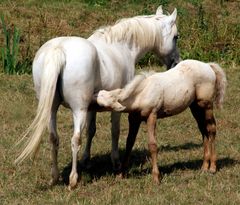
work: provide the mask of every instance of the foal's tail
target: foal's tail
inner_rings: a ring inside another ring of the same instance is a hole
[[[147,75],[148,77],[148,73],[143,73],[139,75],[136,75],[133,80],[126,85],[121,91],[120,95],[116,98],[118,98],[118,101],[123,101],[125,100],[130,96],[136,91],[136,89],[140,84],[146,77]]]
[[[49,50],[45,57],[43,70],[42,72],[40,93],[38,106],[36,115],[32,123],[27,130],[22,139],[19,143],[26,137],[30,134],[30,136],[26,143],[26,146],[22,152],[15,161],[15,164],[21,163],[25,159],[30,156],[35,156],[40,144],[42,135],[44,130],[49,125],[51,114],[51,110],[56,90],[57,83],[58,77],[60,73],[62,68],[64,67],[66,58],[65,57],[65,53],[59,48],[54,48]]]
[[[217,108],[221,108],[223,103],[225,92],[227,84],[227,81],[225,73],[221,67],[218,64],[214,63],[208,63],[215,73],[216,75],[216,96],[215,100]]]

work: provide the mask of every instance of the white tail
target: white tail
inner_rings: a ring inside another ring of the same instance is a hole
[[[30,136],[26,143],[26,146],[22,152],[15,161],[16,164],[20,163],[29,156],[35,155],[37,151],[40,144],[43,132],[49,124],[51,114],[51,110],[54,97],[56,89],[58,77],[62,68],[65,64],[65,55],[61,48],[56,48],[49,50],[45,57],[44,66],[42,73],[41,80],[41,86],[38,106],[37,111],[35,118],[32,123],[27,130],[23,137],[21,141],[26,137],[30,134]]]
[[[215,73],[216,75],[216,96],[215,100],[217,108],[221,108],[224,100],[224,97],[227,84],[227,81],[225,73],[221,67],[218,64],[214,63],[208,63],[211,67]]]

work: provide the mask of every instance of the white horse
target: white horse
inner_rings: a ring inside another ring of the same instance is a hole
[[[154,15],[144,16],[139,16],[122,20],[111,26],[99,29],[91,35],[87,40],[79,37],[61,37],[50,40],[43,45],[38,51],[33,62],[33,78],[35,88],[39,102],[36,117],[27,131],[25,137],[29,135],[29,137],[25,148],[15,162],[18,163],[22,161],[27,157],[35,154],[40,144],[43,132],[49,124],[50,137],[50,141],[52,145],[52,167],[51,171],[52,175],[51,184],[57,183],[59,176],[59,171],[57,163],[59,140],[56,128],[56,115],[60,104],[70,108],[73,114],[74,128],[73,136],[71,140],[72,156],[72,169],[69,178],[69,189],[76,187],[78,177],[77,168],[77,155],[81,142],[81,135],[86,123],[87,124],[88,140],[86,150],[83,158],[86,159],[90,158],[90,150],[91,140],[95,133],[95,128],[96,111],[90,112],[87,118],[88,108],[92,99],[93,93],[103,89],[110,90],[122,87],[130,81],[134,76],[135,64],[145,53],[151,51],[155,53],[168,68],[178,63],[179,59],[178,51],[176,46],[177,34],[176,20],[177,14],[176,8],[171,15],[163,15],[162,7],[160,6]],[[119,123],[120,114],[115,112],[112,116],[112,160],[115,164],[119,162],[118,149]]]
[[[157,73],[151,73],[136,76],[125,88],[108,91],[102,90],[93,96],[99,105],[107,107],[117,111],[129,112],[129,132],[127,140],[126,151],[122,166],[121,173],[123,177],[128,166],[129,157],[136,138],[139,127],[142,120],[147,121],[148,135],[148,144],[152,159],[152,173],[154,181],[159,183],[159,172],[157,162],[156,125],[157,118],[162,118],[178,114],[183,111],[189,106],[192,113],[198,124],[198,126],[203,137],[204,149],[204,156],[202,168],[205,171],[216,172],[216,160],[215,145],[216,125],[213,113],[213,102],[216,102],[217,108],[222,106],[226,84],[226,77],[224,71],[216,63],[205,63],[194,60],[186,60],[181,62],[175,67],[165,72]]]

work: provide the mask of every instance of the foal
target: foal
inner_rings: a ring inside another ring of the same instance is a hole
[[[213,101],[218,108],[222,106],[226,85],[226,77],[224,72],[218,64],[212,63],[205,63],[194,60],[186,60],[181,62],[175,67],[165,72],[157,73],[149,73],[136,76],[131,82],[122,89],[118,89],[111,91],[102,90],[94,96],[99,105],[110,108],[116,111],[129,112],[129,130],[126,147],[126,151],[122,166],[121,175],[124,176],[127,168],[130,155],[141,121],[147,121],[148,139],[148,144],[152,160],[152,170],[153,180],[159,184],[159,172],[157,164],[156,123],[158,118],[162,118],[178,114],[190,107],[192,113],[198,124],[199,129],[203,137],[204,153],[202,170],[216,173],[216,158],[215,147],[216,125],[213,113]]]

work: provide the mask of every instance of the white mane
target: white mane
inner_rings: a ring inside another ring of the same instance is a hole
[[[116,24],[112,26],[107,26],[96,30],[90,38],[96,37],[98,38],[102,37],[104,38],[106,42],[110,43],[117,42],[122,42],[122,41],[126,42],[130,45],[137,45],[142,47],[158,45],[161,45],[161,40],[162,38],[159,23],[160,22],[156,20],[156,15],[153,15],[149,16],[137,16],[132,18],[122,19],[116,22]]]

